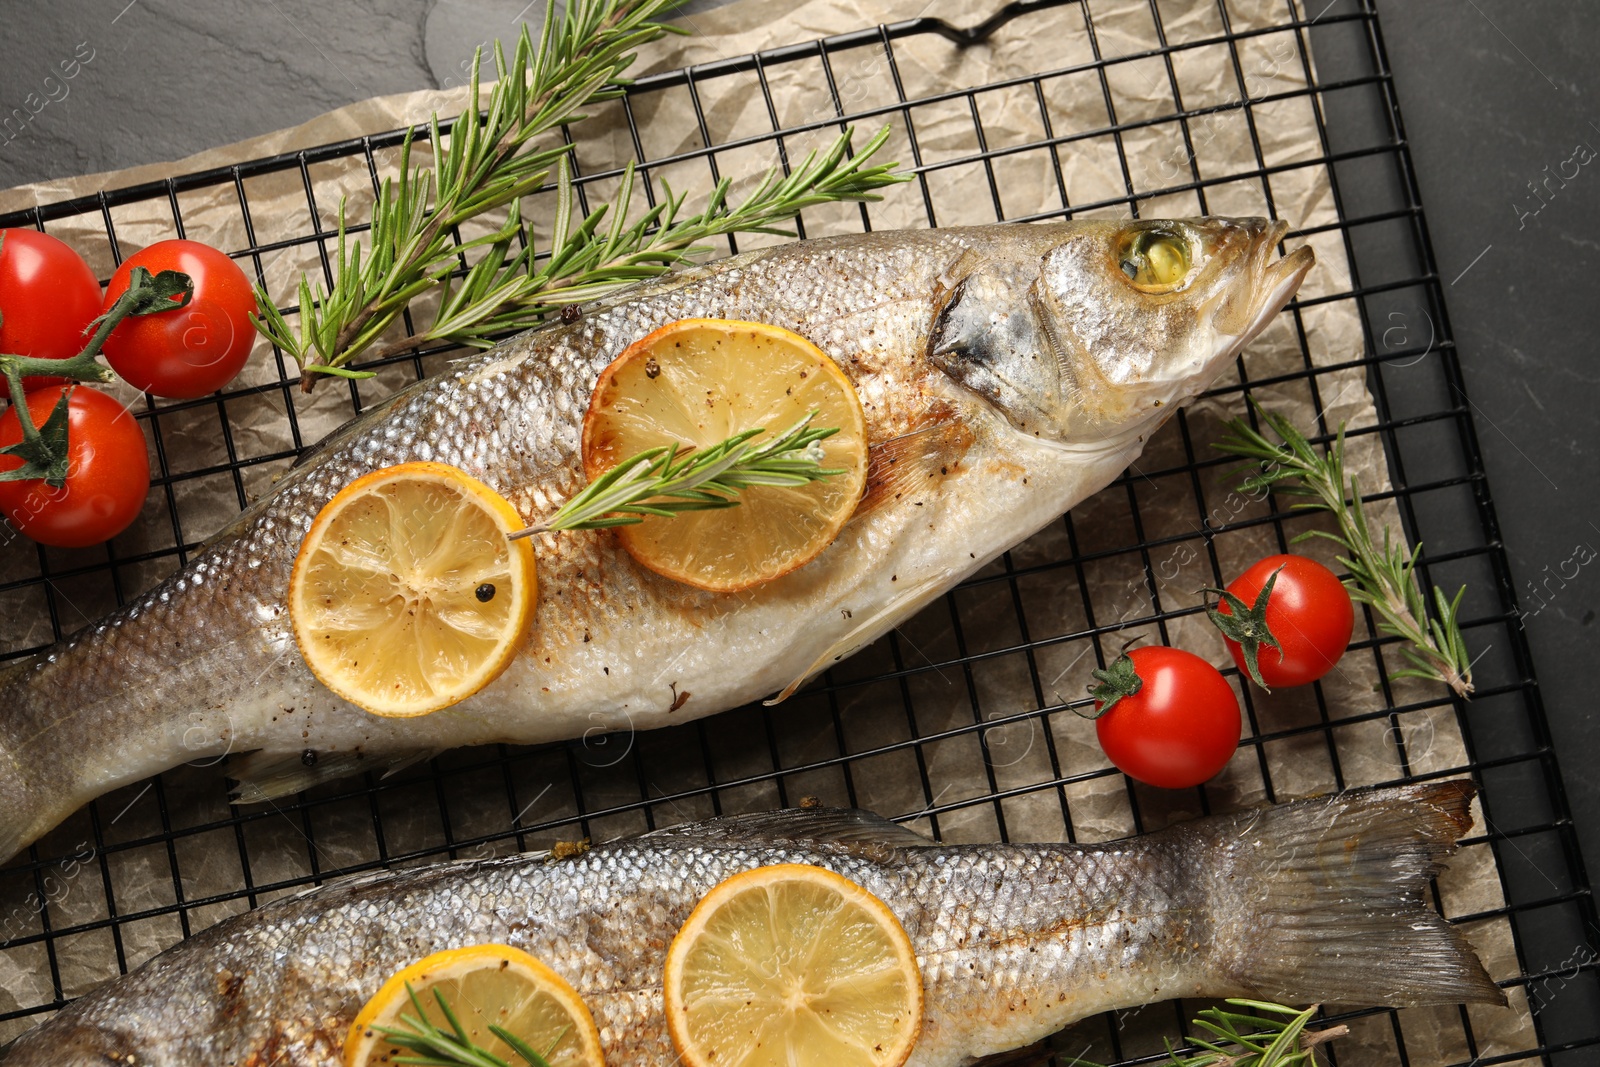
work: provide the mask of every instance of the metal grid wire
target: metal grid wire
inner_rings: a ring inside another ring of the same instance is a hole
[[[1272,178],[1306,165],[1328,168],[1339,221],[1294,235],[1335,234],[1351,264],[1352,289],[1302,300],[1293,313],[1304,360],[1296,372],[1216,389],[1240,411],[1247,388],[1303,385],[1319,406],[1318,385],[1334,370],[1364,371],[1377,411],[1376,423],[1407,534],[1431,546],[1417,567],[1425,583],[1472,587],[1464,627],[1470,647],[1485,650],[1470,705],[1433,691],[1402,703],[1382,675],[1399,660],[1394,640],[1366,638],[1351,650],[1376,662],[1384,708],[1344,715],[1317,691],[1306,721],[1264,730],[1245,687],[1246,746],[1256,750],[1267,797],[1277,798],[1268,746],[1310,735],[1323,737],[1339,785],[1341,729],[1373,725],[1393,732],[1401,779],[1474,775],[1488,828],[1466,843],[1492,849],[1504,905],[1452,919],[1461,923],[1510,922],[1519,973],[1501,984],[1526,991],[1533,1015],[1527,1047],[1482,1054],[1467,1010],[1435,1016],[1471,1059],[1435,1056],[1436,1031],[1409,1038],[1400,1012],[1358,1012],[1339,1017],[1391,1028],[1395,1063],[1591,1062],[1600,1040],[1593,899],[1578,854],[1494,515],[1373,1],[1341,0],[1310,16],[1286,2],[1273,26],[1235,27],[1223,0],[1214,2],[1221,33],[1169,43],[1163,23],[1174,5],[1150,1],[1156,45],[1124,55],[1102,55],[1091,1],[1034,0],[965,31],[923,18],[641,79],[625,99],[629,136],[646,178],[674,166],[718,166],[719,153],[890,120],[904,127],[928,225],[939,225],[944,208],[929,183],[941,170],[975,165],[995,218],[1006,218],[997,168],[1015,153],[1050,150],[1061,207],[1028,219],[1141,210],[1123,137],[1155,123],[1179,123],[1189,164],[1162,192],[1192,195],[1205,211],[1208,192],[1225,182],[1257,181],[1272,205]],[[935,834],[1008,839],[1008,818],[1040,802],[1059,808],[1064,836],[1075,837],[1074,788],[1115,773],[1074,771],[1058,750],[1052,725],[1073,711],[1052,691],[1038,660],[1053,644],[1088,641],[1102,664],[1127,625],[1090,598],[1088,572],[1109,560],[1133,560],[1154,608],[1139,620],[1160,630],[1194,606],[1163,609],[1154,556],[1185,544],[1207,557],[1213,584],[1225,579],[1212,541],[1229,530],[1256,528],[1263,543],[1285,547],[1295,530],[1284,500],[1254,515],[1216,517],[1202,486],[1221,460],[1180,413],[1155,463],[1118,479],[1100,499],[1127,502],[1120,540],[1066,515],[1054,532],[1063,549],[1055,558],[1007,556],[924,612],[949,631],[941,644],[915,646],[916,623],[835,670],[780,713],[758,707],[636,737],[598,736],[536,749],[478,749],[451,753],[395,778],[341,782],[271,808],[227,806],[214,779],[187,769],[106,797],[1,874],[8,903],[29,893],[44,902],[18,932],[8,927],[0,961],[41,976],[48,995],[0,1014],[0,1023],[19,1029],[86,990],[63,981],[64,961],[94,949],[125,972],[156,944],[336,874],[636,831],[714,813],[793,804],[809,793],[852,804],[871,802],[882,766],[910,767],[922,802],[895,814],[920,819]],[[228,486],[242,508],[263,472],[280,469],[304,447],[291,367],[278,355],[278,382],[234,388],[213,399],[144,405],[157,460],[153,494],[171,527],[171,543],[133,554],[38,552],[38,571],[0,584],[5,604],[39,603],[59,640],[74,589],[120,605],[190,558],[205,531],[185,527],[183,498],[196,483]],[[166,199],[176,236],[185,235],[184,195],[232,186],[250,245],[234,253],[252,274],[283,250],[309,251],[328,272],[327,191],[313,173],[324,162],[362,158],[376,188],[381,154],[401,141],[391,133],[171,179],[0,218],[0,225],[44,227],[71,216],[98,215],[118,259],[117,209]],[[1006,83],[908,97],[896,51],[908,39],[940,35],[959,45],[986,37],[1005,21],[1048,15],[1090,44],[1094,61]],[[1248,99],[1239,45],[1253,35],[1293,33],[1309,87]],[[253,178],[298,173],[309,215],[307,232],[289,241],[257,243],[248,187]],[[1269,165],[1256,126],[1256,110],[1287,97],[1311,102],[1321,149],[1316,159]],[[1356,300],[1366,349],[1342,364],[1313,366],[1300,314],[1315,303]],[[1185,110],[1173,60],[1188,49],[1225,46],[1244,101]],[[1201,176],[1191,129],[1222,110],[1243,111],[1257,166],[1222,176]],[[1126,193],[1090,202],[1071,202],[1058,154],[1107,136],[1115,142]],[[634,110],[667,92],[690,101],[705,147],[652,159]],[[721,83],[755,78],[773,129],[716,143],[702,101]],[[834,111],[808,125],[781,128],[768,76],[789,64],[814,64],[824,77]],[[1109,80],[1120,64],[1163,63],[1176,111],[1119,123]],[[1037,95],[1043,137],[1027,144],[988,145],[978,95],[999,87]],[[1044,96],[1047,79],[1082,75],[1100,80],[1110,125],[1057,135]],[[1438,710],[1461,728],[1467,761],[1416,774],[1402,738],[1404,724]],[[970,109],[978,152],[928,159],[918,141],[918,110],[934,104]],[[857,109],[840,96],[834,58],[862,48],[880,50],[893,101]],[[1074,1054],[1085,1036],[1101,1059],[1157,1060],[1160,1047],[1130,1036],[1125,1017],[1085,1022],[1057,1046]],[[1170,481],[1193,490],[1192,529],[1147,531],[1141,522],[1140,483]],[[284,447],[253,452],[236,442],[233,408],[276,397],[288,421]],[[1081,624],[1067,634],[1031,635],[1028,604],[1041,586],[1081,596]],[[213,410],[220,453],[213,462],[179,463],[170,423]],[[1021,664],[1034,697],[1031,709],[984,710],[985,671],[999,663]],[[1043,736],[1048,770],[1037,780],[1014,782],[995,752],[1022,727]],[[86,918],[51,890],[67,864],[105,897]],[[935,673],[965,690],[965,706],[952,718],[916,695],[919,681]],[[1129,786],[1126,800],[1135,830],[1167,820],[1151,792]],[[973,778],[953,800],[935,763],[968,748]],[[1160,1009],[1155,1032],[1181,1039],[1192,1004]],[[437,366],[438,352],[420,351],[387,362],[412,376]],[[1009,619],[974,617],[973,596],[982,592],[1009,605]],[[238,857],[222,874],[196,874],[198,849]],[[1395,315],[1420,310],[1431,335],[1389,332]],[[162,885],[130,887],[120,868],[136,856]],[[881,722],[869,728],[849,705],[871,691]],[[378,393],[350,382],[355,409]],[[616,174],[584,175],[581,193]]]

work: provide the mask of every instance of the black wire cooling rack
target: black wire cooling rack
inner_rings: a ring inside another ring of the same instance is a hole
[[[1271,209],[1278,181],[1309,169],[1325,171],[1335,219],[1290,237],[1328,240],[1349,259],[1350,288],[1303,298],[1291,309],[1301,365],[1252,381],[1246,365],[1210,395],[1244,411],[1242,392],[1303,389],[1315,402],[1335,372],[1364,376],[1377,418],[1354,435],[1381,440],[1400,521],[1427,549],[1417,567],[1426,583],[1470,588],[1464,619],[1479,688],[1469,704],[1436,687],[1391,687],[1399,649],[1366,619],[1350,655],[1370,663],[1376,702],[1352,712],[1316,687],[1287,715],[1241,686],[1248,721],[1243,750],[1268,800],[1292,791],[1277,750],[1321,751],[1333,787],[1344,786],[1349,737],[1376,729],[1393,755],[1392,781],[1471,775],[1480,783],[1483,824],[1462,850],[1482,857],[1480,885],[1435,897],[1468,932],[1510,931],[1496,977],[1512,996],[1515,1026],[1489,1009],[1343,1013],[1362,1042],[1346,1061],[1408,1064],[1593,1063],[1600,1035],[1595,904],[1579,857],[1485,476],[1373,0],[1339,0],[1309,12],[1288,2],[1247,21],[1225,0],[1149,1],[1146,36],[1131,47],[1104,48],[1103,2],[1032,0],[965,30],[927,17],[641,78],[620,104],[651,202],[655,180],[694,167],[714,176],[736,150],[784,151],[849,124],[895,126],[926,225],[972,220],[974,205],[1003,220],[1008,164],[1024,154],[1048,154],[1059,205],[1022,219],[1147,212],[1154,197],[1187,197],[1203,212],[1224,185],[1253,184]],[[1225,461],[1181,413],[1133,472],[782,708],[748,707],[702,722],[634,736],[596,735],[553,747],[459,750],[389,779],[348,780],[271,807],[230,807],[216,769],[186,768],[100,799],[0,874],[0,1036],[7,1036],[214,920],[342,873],[633,832],[715,813],[792,804],[807,796],[880,808],[950,839],[1001,839],[1048,824],[1069,840],[1107,836],[1106,818],[1139,832],[1231,800],[1207,786],[1177,799],[1126,783],[1102,762],[1075,767],[1073,699],[1062,699],[1043,663],[1053,650],[1079,644],[1103,665],[1135,623],[1159,632],[1200,609],[1167,589],[1157,561],[1192,550],[1207,584],[1224,582],[1217,543],[1232,536],[1277,551],[1304,525],[1282,499],[1248,510],[1218,507]],[[49,619],[5,659],[39,650],[91,612],[125,602],[186,562],[208,530],[194,528],[195,501],[245,503],[307,446],[293,368],[278,354],[275,376],[196,402],[141,402],[158,467],[144,524],[159,533],[76,553],[39,550],[36,568],[0,575],[0,602],[9,616]],[[284,252],[325,273],[338,188],[318,175],[323,164],[355,161],[374,185],[400,133],[368,137],[96,195],[1,217],[0,226],[102,225],[113,261],[130,251],[117,229],[128,208],[170,208],[170,236],[184,236],[189,198],[232,189],[248,246],[229,249],[253,275]],[[957,51],[1005,28],[1086,47],[1089,59],[997,83],[922,91],[903,78],[902,52],[942,40]],[[1195,1005],[1179,1004],[1089,1020],[1054,1040],[1063,1057],[1157,1061],[1163,1037],[1182,1042]],[[1310,307],[1344,301],[1358,314],[1364,347],[1333,362],[1313,358],[1304,319]],[[287,240],[259,239],[252,184],[265,178],[299,183],[307,224]],[[1279,162],[1259,135],[1272,104],[1309,103],[1317,151]],[[1301,85],[1252,97],[1241,55],[1266,37],[1290,43]],[[1105,122],[1091,128],[1055,129],[1046,96],[1059,79],[1090,79],[1105,99]],[[1253,162],[1219,174],[1200,166],[1202,130],[1215,115],[1245,120]],[[1071,190],[1061,160],[1097,145],[1113,146],[1122,189],[1084,200]],[[376,385],[324,382],[322,391],[359,406],[438,365],[439,352],[423,351],[389,359]],[[1133,140],[1160,125],[1182,137],[1182,163],[1152,189],[1136,183]],[[983,118],[988,93],[1036,98],[1038,135],[992,145]],[[700,139],[692,149],[653,154],[642,114],[669,98],[690,108]],[[1207,48],[1237,85],[1229,101],[1185,108],[1179,68]],[[1118,78],[1134,64],[1169,83],[1167,107],[1118,117]],[[820,117],[784,126],[773,82],[800,67],[827,105]],[[761,95],[769,129],[722,134],[711,102],[729,89]],[[934,151],[918,135],[931,108],[970,114],[975,150]],[[1126,567],[1144,608],[1115,614],[1088,591],[1114,567]],[[1192,521],[1146,528],[1148,485],[1190,494]],[[1460,733],[1443,763],[1419,749],[1417,726]],[[864,96],[840,85],[845,56],[873,82]],[[1003,753],[1023,732],[1030,742],[1026,774]],[[995,700],[995,672],[1009,672],[1022,700]],[[280,413],[274,433],[247,432],[264,404]],[[579,192],[616,179],[615,169],[590,169]],[[874,208],[849,209],[856,228],[874,225]],[[897,776],[911,792],[887,794],[880,783]],[[1064,605],[1044,624],[1040,603]]]

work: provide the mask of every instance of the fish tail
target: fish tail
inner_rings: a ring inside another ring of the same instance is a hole
[[[1217,924],[1220,954],[1232,980],[1263,999],[1292,1003],[1332,1002],[1400,1006],[1473,1002],[1507,1003],[1464,937],[1424,901],[1428,885],[1473,819],[1468,809],[1477,787],[1464,779],[1338,794],[1290,803],[1219,822],[1214,842],[1230,856],[1218,869],[1223,883],[1215,889],[1236,899],[1236,920]]]

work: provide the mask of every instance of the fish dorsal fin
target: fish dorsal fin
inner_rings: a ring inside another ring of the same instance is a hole
[[[756,842],[769,845],[823,845],[842,846],[850,850],[880,851],[886,848],[930,846],[934,843],[929,838],[874,813],[858,809],[814,808],[793,808],[729,816],[655,831],[641,836],[653,842],[676,841],[687,843],[725,843]]]

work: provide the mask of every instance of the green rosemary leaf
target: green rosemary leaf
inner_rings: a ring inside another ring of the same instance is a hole
[[[1309,1017],[1316,1011],[1315,1007],[1308,1009],[1298,1009],[1280,1003],[1244,998],[1229,998],[1226,1003],[1255,1010],[1290,1016],[1305,1014]],[[1248,1016],[1237,1015],[1232,1017],[1250,1021]]]
[[[1275,1064],[1291,1062],[1290,1058],[1299,1048],[1299,1038],[1306,1024],[1313,1015],[1315,1008],[1311,1008],[1291,1019],[1261,1054],[1260,1064],[1264,1067]]]
[[[542,1054],[521,1038],[496,1024],[490,1024],[490,1031],[526,1061],[529,1067],[551,1067],[547,1058],[566,1033],[565,1028]]]
[[[411,1054],[395,1057],[393,1062],[418,1067],[513,1067],[510,1063],[475,1044],[439,988],[432,989],[435,999],[449,1026],[449,1030],[438,1027],[428,1019],[417,992],[407,983],[406,990],[416,1015],[402,1014],[399,1027],[374,1026],[374,1030],[384,1035],[388,1042]],[[491,1023],[489,1030],[515,1052],[528,1067],[550,1067],[548,1057],[565,1034],[564,1029],[542,1054],[522,1039]]]
[[[1215,1035],[1220,1039],[1220,1043],[1196,1037],[1189,1039],[1193,1045],[1219,1053],[1237,1052],[1242,1049],[1259,1053],[1265,1047],[1251,1038],[1247,1032],[1257,1021],[1248,1016],[1229,1015],[1223,1016],[1220,1012],[1215,1016],[1218,1021],[1213,1022],[1203,1013],[1191,1022],[1194,1026]],[[1235,1049],[1226,1048],[1229,1042],[1239,1047]]]

